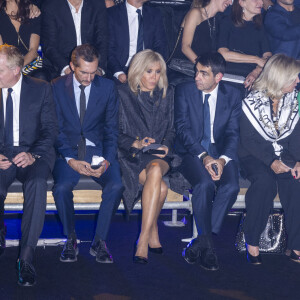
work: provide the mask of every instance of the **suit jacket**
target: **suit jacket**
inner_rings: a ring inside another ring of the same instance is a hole
[[[58,75],[65,66],[69,64],[72,50],[77,46],[77,43],[75,27],[70,8],[66,0],[47,0],[42,6],[42,39],[44,59],[44,64],[48,67],[52,67]],[[88,43],[94,45],[100,53],[100,60],[99,64],[101,68],[106,69],[107,55],[107,27],[106,8],[103,0],[84,0],[82,9],[81,20],[81,36],[82,44]]]
[[[129,57],[129,46],[130,42],[129,33],[128,17],[127,13],[126,4],[125,2],[121,4],[114,6],[108,9],[109,44],[108,49],[108,69],[113,74],[119,71],[124,71],[124,68]],[[142,12],[143,18],[143,25],[144,49],[151,49],[161,54],[166,60],[168,49],[168,45],[167,41],[162,17],[159,10],[144,3]]]
[[[95,147],[87,146],[87,157],[91,158],[93,155],[102,156],[111,163],[116,158],[118,134],[118,108],[119,102],[114,83],[110,80],[97,76],[93,80],[87,107],[82,128],[81,127],[79,115],[76,107],[73,83],[73,73],[57,78],[52,82],[52,86],[59,126],[59,135],[55,146],[59,154],[63,157],[78,158],[78,145],[82,132],[85,138],[94,143]]]
[[[19,121],[19,145],[23,152],[29,152],[41,156],[41,159],[45,160],[51,169],[53,168],[55,157],[54,144],[58,131],[57,121],[55,112],[55,108],[52,95],[50,84],[41,80],[35,79],[28,76],[23,76],[21,88]],[[0,153],[4,153],[4,121],[2,93],[0,88]]]
[[[201,144],[204,130],[203,117],[203,103],[202,92],[198,90],[194,82],[180,84],[176,87],[174,115],[176,135],[175,149],[178,154],[183,155],[189,153],[195,157],[205,151]],[[237,150],[239,138],[239,119],[241,111],[241,99],[240,92],[233,87],[220,81],[218,92],[215,116],[213,130],[213,134],[215,142],[215,149],[218,156],[224,155],[234,160],[237,160]]]

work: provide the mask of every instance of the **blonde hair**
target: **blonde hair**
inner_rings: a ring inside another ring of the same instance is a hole
[[[0,45],[0,55],[2,55],[6,56],[7,64],[8,67],[12,69],[16,68],[17,67],[23,68],[24,60],[24,58],[19,49],[14,46],[6,44],[2,44],[4,45]]]
[[[150,65],[159,62],[161,69],[160,78],[157,85],[160,91],[163,89],[163,98],[165,98],[168,86],[168,81],[166,73],[166,66],[165,62],[163,58],[160,54],[149,49],[147,49],[142,51],[135,54],[131,61],[128,73],[128,83],[131,90],[136,94],[137,94],[140,88],[141,79],[142,79],[144,72],[146,72]],[[151,95],[154,94],[152,90]]]
[[[296,60],[283,54],[276,54],[269,59],[265,65],[262,72],[256,80],[253,85],[252,90],[256,90],[264,92],[268,97],[277,99],[281,99],[284,94],[282,91],[284,87],[291,85],[297,78],[300,72],[300,61],[296,61]]]

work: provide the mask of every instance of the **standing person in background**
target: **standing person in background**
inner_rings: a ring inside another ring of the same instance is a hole
[[[163,19],[158,9],[145,4],[148,0],[127,0],[127,1],[108,9],[109,44],[108,51],[108,69],[116,80],[117,83],[123,83],[127,81],[127,75],[129,64],[133,56],[144,49],[150,49],[159,53],[165,58],[167,58],[168,52],[168,46],[164,26]]]
[[[42,5],[42,11],[43,15],[42,22],[42,37],[44,60],[44,65],[48,73],[49,80],[59,76],[72,73],[69,65],[71,53],[76,46],[87,43],[94,45],[100,54],[100,59],[97,73],[102,76],[106,70],[107,54],[107,42],[108,44],[106,9],[104,0],[45,0]]]

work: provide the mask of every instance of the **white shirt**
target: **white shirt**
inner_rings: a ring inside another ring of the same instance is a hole
[[[13,90],[11,94],[13,103],[13,146],[19,146],[19,118],[20,104],[21,88],[23,75],[21,75],[19,80],[18,81],[12,88]],[[2,91],[3,103],[4,119],[4,123],[5,125],[6,113],[6,102],[8,94],[8,88],[3,88]]]
[[[217,101],[218,90],[219,84],[218,84],[212,92],[206,93],[202,91],[203,103],[204,103],[206,94],[210,94],[210,96],[208,99],[210,111],[210,119],[211,137],[211,143],[215,143],[213,132],[215,116]],[[224,155],[221,155],[220,158],[223,158],[225,161],[225,166],[231,159]],[[199,158],[204,154],[202,153],[199,155],[198,156]]]
[[[76,12],[76,8],[68,1],[67,2],[70,8],[71,12],[75,27],[76,35],[77,46],[78,46],[82,44],[81,37],[81,14],[84,0],[82,0],[81,4],[78,10],[78,12]],[[61,72],[61,76],[63,76],[65,71],[69,66],[68,65],[64,67]]]
[[[136,53],[137,47],[137,42],[139,26],[137,9],[140,9],[142,13],[142,6],[138,8],[135,7],[131,5],[126,1],[126,6],[128,19],[129,31],[129,41],[130,39],[129,48],[129,55],[128,59],[126,63],[126,67],[128,66],[132,58]],[[125,72],[121,71],[117,72],[113,75],[118,79],[119,74],[125,74],[123,73]]]

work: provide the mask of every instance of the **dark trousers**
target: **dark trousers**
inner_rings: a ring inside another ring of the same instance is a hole
[[[180,171],[193,187],[192,202],[193,212],[199,236],[200,235],[208,235],[212,233],[219,233],[224,218],[236,200],[239,191],[238,170],[236,163],[234,161],[230,161],[224,168],[221,178],[218,182],[214,182],[208,172],[199,158],[188,154],[183,157],[182,163],[180,167]]]
[[[56,161],[53,173],[54,183],[53,194],[60,219],[63,225],[64,235],[69,236],[75,232],[75,220],[73,198],[73,190],[80,178],[80,174],[73,170],[67,163],[65,159],[60,158]],[[99,178],[91,177],[103,188],[102,193],[102,202],[99,211],[95,236],[103,240],[106,240],[112,216],[116,209],[118,208],[124,188],[122,184],[119,163],[115,159],[111,164],[107,171]]]
[[[245,238],[247,243],[254,246],[258,246],[260,236],[266,226],[269,214],[272,213],[273,205],[273,201],[278,191],[279,196],[285,215],[285,223],[288,236],[288,249],[300,250],[300,182],[292,177],[291,172],[276,175],[270,168],[257,159],[251,156],[250,156],[241,160],[241,166],[247,178],[251,183],[251,186],[249,187],[245,197],[247,214],[244,225]]]
[[[22,222],[21,227],[22,236],[20,245],[21,245],[20,259],[31,261],[33,257],[33,253],[36,246],[43,227],[46,207],[47,185],[47,180],[50,173],[50,168],[46,162],[38,159],[34,164],[25,168],[19,168],[13,165],[7,170],[0,170],[0,226],[3,226],[4,202],[6,198],[8,188],[16,178],[23,184],[24,201]]]

